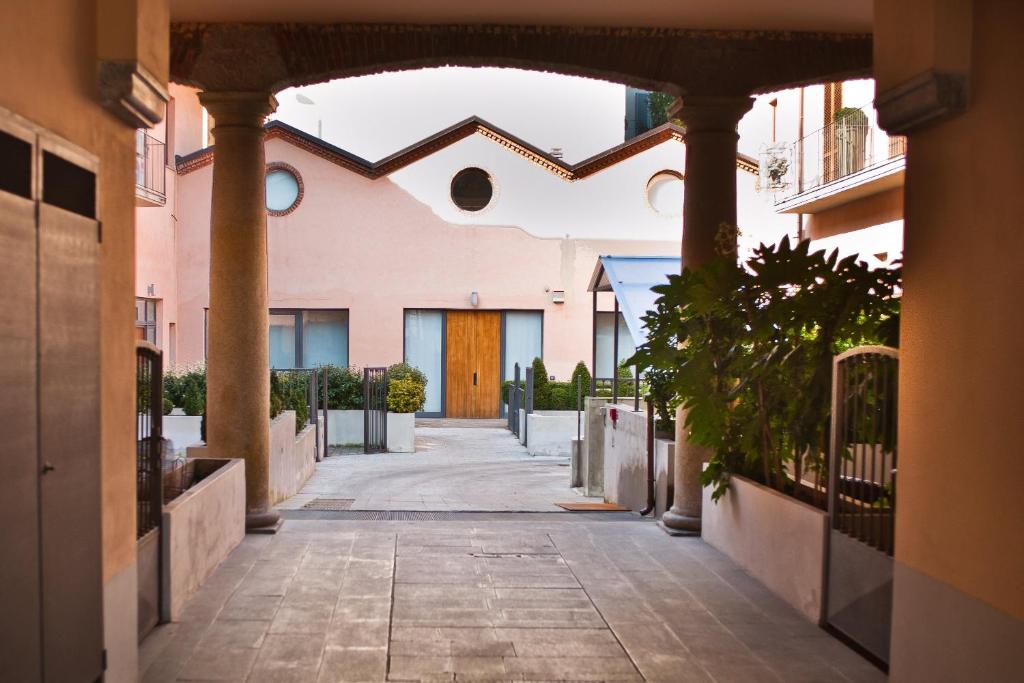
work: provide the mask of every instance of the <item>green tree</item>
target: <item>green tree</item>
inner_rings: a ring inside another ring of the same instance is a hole
[[[669,118],[668,110],[676,99],[673,95],[661,92],[651,92],[649,97],[648,104],[653,128],[659,126],[670,121],[676,125],[682,125],[682,121],[676,118]]]
[[[532,361],[533,377],[533,409],[545,410],[550,409],[551,401],[551,389],[545,364],[541,358],[537,357]]]

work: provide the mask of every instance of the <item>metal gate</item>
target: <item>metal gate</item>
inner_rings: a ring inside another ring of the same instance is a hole
[[[826,604],[826,623],[881,662],[888,664],[891,626],[896,463],[898,351],[890,347],[867,346],[850,350],[836,357],[833,365],[832,438],[829,467],[829,507],[830,527]]]
[[[136,341],[137,381],[136,399],[137,491],[138,632],[140,641],[159,621],[162,609],[161,588],[162,584],[161,529],[163,499],[162,486],[162,416],[163,412],[162,357],[160,350],[148,342]]]
[[[387,369],[383,367],[364,368],[364,453],[378,453],[387,452],[387,394],[388,384]]]

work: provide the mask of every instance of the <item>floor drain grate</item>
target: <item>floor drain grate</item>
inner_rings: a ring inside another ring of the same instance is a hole
[[[355,499],[316,498],[305,504],[302,509],[325,511],[349,511]]]

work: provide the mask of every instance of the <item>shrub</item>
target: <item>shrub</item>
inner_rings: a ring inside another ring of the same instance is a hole
[[[326,373],[328,382],[328,408],[335,410],[361,410],[363,406],[363,374],[355,367],[343,367],[327,364],[319,367]]]
[[[163,415],[169,415],[172,411],[174,407],[173,402],[165,396],[163,399],[163,406],[162,404]]]
[[[752,477],[780,491],[795,493],[804,472],[826,476],[830,429],[833,356],[843,349],[864,344],[897,344],[901,271],[897,269],[872,269],[852,255],[844,258],[821,251],[812,253],[806,239],[793,246],[787,237],[776,246],[761,245],[746,263],[739,263],[728,253],[698,269],[687,269],[653,289],[659,296],[655,309],[644,318],[650,337],[633,358],[642,367],[665,372],[664,393],[678,396],[687,409],[686,422],[690,442],[710,448],[713,453],[700,479],[705,486],[712,486],[715,500],[726,492],[731,473]]]
[[[577,401],[576,386],[570,382],[549,382],[549,402],[547,410],[575,410]]]
[[[425,388],[428,382],[424,373],[420,370],[403,362],[391,365],[387,370],[389,380],[410,379],[420,384]]]
[[[581,360],[577,363],[571,376],[570,383],[575,387],[579,379],[582,383],[582,391],[585,396],[589,395],[591,382],[591,374],[585,362]]]
[[[194,416],[201,415],[204,409],[206,398],[206,376],[205,367],[200,366],[181,372],[169,372],[163,377],[164,397],[172,402],[173,406],[182,408],[187,415]]]
[[[533,409],[538,410],[549,409],[551,399],[550,392],[550,388],[547,371],[544,363],[542,359],[538,357],[532,361],[533,377]]]
[[[183,385],[182,391],[181,406],[186,415],[192,416],[196,416],[200,415],[204,412],[206,399],[205,390],[205,380],[201,385],[193,378],[188,378]]]
[[[410,375],[389,380],[387,399],[387,407],[390,412],[399,413],[414,413],[422,410],[425,400],[425,383],[420,383]]]
[[[306,373],[271,371],[271,385],[270,414],[272,419],[285,410],[292,410],[296,412],[295,425],[296,434],[300,432],[305,426],[309,417],[308,403],[309,377]]]

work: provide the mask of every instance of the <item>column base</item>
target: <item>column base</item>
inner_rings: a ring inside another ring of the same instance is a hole
[[[276,509],[264,512],[247,513],[245,521],[246,531],[247,534],[276,534],[284,523]]]
[[[668,534],[674,536],[699,536],[701,531],[701,518],[682,514],[673,508],[665,512],[659,522],[659,526]]]

